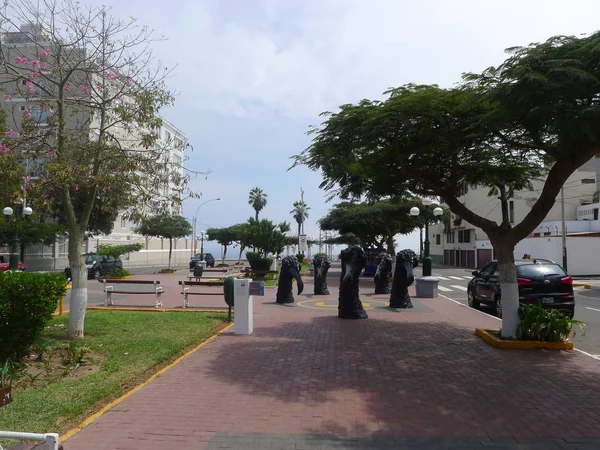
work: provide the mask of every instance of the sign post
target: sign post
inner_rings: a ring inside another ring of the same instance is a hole
[[[308,249],[307,242],[307,235],[305,234],[301,234],[299,237],[299,253],[307,254],[306,253]]]

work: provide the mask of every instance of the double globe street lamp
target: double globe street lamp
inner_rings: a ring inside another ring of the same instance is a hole
[[[431,199],[423,198],[421,202],[425,209],[424,219],[425,225],[424,258],[423,256],[422,266],[423,276],[431,276],[432,270],[432,264],[430,255],[429,226],[430,216],[428,208],[433,202]],[[443,214],[443,209],[439,207],[433,208],[433,216],[437,218]],[[410,215],[415,217],[420,215],[420,211],[418,207],[412,207],[410,210]]]
[[[20,258],[18,227],[16,220],[15,221],[15,232],[13,237],[11,241],[11,251],[9,261],[9,270],[14,271],[18,270]],[[3,214],[5,215],[7,219],[12,216],[13,216],[14,212],[13,208],[9,207],[5,207],[3,210]],[[28,207],[24,207],[22,212],[24,216],[30,216],[33,212],[32,208]]]

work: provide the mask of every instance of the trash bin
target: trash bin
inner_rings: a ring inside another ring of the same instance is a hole
[[[433,298],[438,296],[438,287],[439,279],[435,277],[431,276],[425,276],[416,278],[416,297],[427,298]]]
[[[234,305],[234,281],[237,277],[231,276],[226,278],[225,279],[223,283],[224,295],[224,297],[225,301],[228,306],[233,307]]]
[[[193,272],[194,277],[198,277],[198,278],[202,276],[205,265],[205,263],[204,261],[200,261],[196,263],[194,267]]]

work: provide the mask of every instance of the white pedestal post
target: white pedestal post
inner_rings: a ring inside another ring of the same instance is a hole
[[[235,309],[234,334],[244,334],[248,335],[253,333],[253,300],[249,293],[250,279],[234,279],[234,301]]]

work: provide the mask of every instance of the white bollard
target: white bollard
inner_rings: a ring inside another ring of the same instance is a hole
[[[249,287],[252,280],[248,279],[234,279],[234,301],[235,309],[234,334],[252,334],[253,330],[253,298],[249,294]]]

